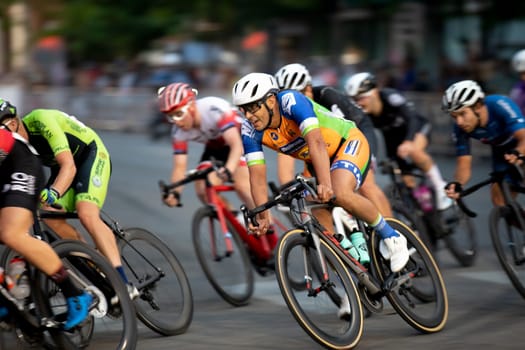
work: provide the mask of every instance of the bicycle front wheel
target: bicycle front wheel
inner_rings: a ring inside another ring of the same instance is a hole
[[[46,287],[47,283],[41,283],[50,279],[43,272],[27,263],[27,269],[26,273],[30,276],[30,295],[24,303],[24,310],[20,320],[15,322],[13,332],[17,340],[15,347],[18,349],[29,347],[35,347],[41,345],[46,349],[52,349],[71,350],[88,347],[92,334],[92,318],[90,317],[74,329],[69,331],[65,331],[60,324],[67,316],[63,310],[52,309]],[[1,265],[5,270],[9,261],[14,258],[20,256],[17,252],[9,248],[4,250],[1,259]],[[82,330],[88,330],[80,341],[78,336]],[[42,327],[35,326],[45,319],[46,325]],[[36,318],[32,320],[24,320],[24,318]]]
[[[246,248],[239,235],[235,230],[231,224],[227,223],[231,243],[233,248],[231,252],[227,252],[226,239],[223,232],[215,210],[210,207],[202,207],[194,214],[192,225],[192,235],[195,251],[201,267],[208,280],[220,296],[226,301],[234,306],[242,306],[247,304],[253,293],[254,289],[254,279],[252,266]]]
[[[314,340],[329,349],[352,349],[359,343],[363,329],[363,312],[356,288],[349,272],[342,261],[327,243],[321,240],[321,250],[327,265],[328,281],[324,281],[318,254],[310,239],[303,230],[295,229],[285,233],[280,240],[276,252],[276,276],[282,294],[290,311],[303,330]]]
[[[444,211],[440,212],[441,225],[445,231],[445,235],[443,239],[450,252],[462,266],[468,267],[474,264],[477,252],[477,240],[476,231],[473,220],[468,216],[455,204]]]
[[[432,250],[434,245],[430,237],[424,221],[420,214],[418,210],[413,208],[413,206],[405,204],[405,203],[398,200],[394,200],[391,205],[394,216],[396,218],[407,225],[420,239],[426,246]]]
[[[93,295],[94,301],[90,314],[94,317],[94,331],[90,341],[101,345],[106,343],[108,349],[131,350],[136,348],[137,338],[137,327],[135,310],[128,294],[127,289],[118,273],[105,258],[92,248],[78,241],[60,240],[51,245],[61,259],[73,283],[79,288],[87,291]],[[47,296],[54,314],[61,313],[65,314],[67,310],[65,298],[57,285],[48,280],[39,282],[46,286]],[[72,334],[78,337],[75,329]],[[85,326],[81,324],[80,329]]]
[[[500,206],[492,209],[490,216],[490,230],[492,241],[500,263],[511,281],[513,285],[523,298],[525,298],[525,236],[524,229],[520,228],[522,224],[516,216],[511,208],[506,206]]]
[[[384,219],[400,234],[406,237],[410,256],[409,260],[403,270],[394,274],[390,271],[389,261],[384,259],[379,251],[379,238],[375,231],[371,232],[371,250],[373,270],[382,283],[389,282],[384,285],[389,291],[386,296],[392,306],[403,319],[414,328],[424,333],[433,333],[442,330],[446,323],[448,316],[448,298],[446,288],[440,271],[428,249],[410,228],[398,220],[393,218]]]
[[[139,291],[140,296],[134,300],[134,303],[138,318],[148,327],[159,334],[168,336],[184,333],[188,328],[192,320],[193,312],[193,298],[189,282],[182,266],[168,246],[152,233],[142,228],[128,228],[123,231],[123,236],[118,241],[124,269],[129,280]]]

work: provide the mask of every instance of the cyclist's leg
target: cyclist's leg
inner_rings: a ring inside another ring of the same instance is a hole
[[[436,194],[437,204],[438,209],[442,210],[448,208],[453,202],[446,196],[444,189],[446,183],[442,176],[440,169],[426,150],[428,143],[428,138],[427,136],[429,131],[425,132],[428,129],[424,126],[420,132],[416,133],[413,144],[415,145],[409,156],[414,162],[418,168],[422,170],[432,185]]]
[[[372,201],[379,210],[382,215],[388,217],[393,217],[392,210],[389,201],[382,189],[378,186],[375,180],[375,173],[373,169],[370,169],[361,186],[359,190],[362,195]]]
[[[90,235],[99,251],[106,257],[119,273],[125,283],[128,284],[128,280],[123,268],[116,240],[111,228],[106,225],[100,216],[100,211],[105,201],[111,173],[111,164],[110,157],[103,143],[98,138],[90,147],[89,153],[84,162],[77,165],[77,173],[75,182],[70,186],[76,190],[76,194],[74,198],[75,207],[80,221],[83,226]],[[128,285],[131,298],[138,296],[137,289]]]
[[[2,168],[3,175],[8,175],[9,180],[3,177],[0,186],[7,184],[9,189],[0,195],[0,240],[54,280],[64,292],[68,302],[68,317],[64,328],[68,329],[80,323],[87,317],[90,304],[92,299],[90,295],[76,288],[72,283],[63,267],[59,257],[46,242],[39,240],[28,234],[34,219],[34,213],[38,204],[38,198],[42,183],[43,174],[40,162],[36,157],[26,157],[22,154],[12,161],[9,168]],[[10,176],[14,171],[25,176]],[[73,308],[72,303],[78,307]],[[27,181],[23,184],[19,181]]]
[[[335,157],[331,167],[332,188],[336,197],[336,205],[340,206],[375,229],[382,239],[381,244],[386,259],[390,259],[392,271],[396,272],[402,269],[408,260],[408,252],[405,238],[397,233],[393,228],[388,225],[374,203],[357,192],[366,175],[367,168],[369,164],[370,158],[369,147],[363,134],[356,129],[353,134],[350,134],[345,144],[341,146],[339,151]]]

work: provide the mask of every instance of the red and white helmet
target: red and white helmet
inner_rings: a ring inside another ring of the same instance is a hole
[[[185,106],[190,102],[195,100],[197,95],[197,90],[192,88],[186,83],[173,83],[167,86],[159,88],[158,93],[158,102],[160,111],[164,113],[168,113],[172,111]]]

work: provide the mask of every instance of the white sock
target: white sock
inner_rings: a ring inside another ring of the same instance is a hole
[[[436,194],[437,200],[437,204],[438,210],[443,210],[450,206],[453,202],[446,196],[444,188],[446,186],[446,182],[443,179],[439,169],[435,163],[432,166],[426,174],[427,178],[429,179],[433,186]]]
[[[446,185],[446,183],[442,177],[442,176],[439,169],[436,164],[433,164],[426,174],[427,178],[429,179],[433,186],[436,193],[440,194],[444,192],[444,188]]]

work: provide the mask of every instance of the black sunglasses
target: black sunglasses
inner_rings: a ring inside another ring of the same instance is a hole
[[[248,112],[252,114],[257,113],[255,112],[259,111],[262,106],[271,95],[272,94],[269,94],[262,99],[258,101],[252,102],[238,107],[245,115]]]

